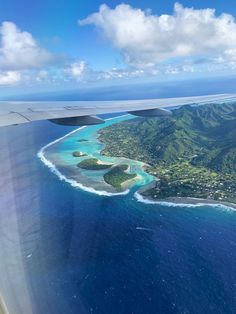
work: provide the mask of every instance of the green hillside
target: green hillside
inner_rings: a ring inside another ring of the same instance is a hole
[[[103,154],[111,156],[124,157],[145,162],[151,166],[147,171],[161,179],[158,185],[158,193],[155,189],[155,193],[156,197],[169,196],[189,196],[229,200],[236,203],[236,185],[235,181],[236,177],[236,104],[212,104],[201,106],[185,106],[173,111],[173,115],[165,118],[137,118],[119,123],[100,130],[100,140],[106,144]],[[161,193],[165,190],[164,196]],[[169,186],[172,188],[165,188]]]
[[[161,163],[170,164],[181,158],[191,158],[194,165],[203,165],[218,171],[236,171],[236,104],[211,104],[209,105],[195,107],[185,106],[173,111],[173,115],[164,119],[160,118],[142,119],[143,118],[134,119],[119,123],[106,128],[101,131],[100,140],[106,143],[106,147],[103,152],[104,155],[122,156],[143,161],[152,165],[156,165]]]

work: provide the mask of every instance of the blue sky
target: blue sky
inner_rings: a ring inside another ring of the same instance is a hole
[[[1,41],[0,54],[0,93],[4,95],[25,92],[32,92],[64,90],[95,86],[103,86],[177,80],[182,79],[233,75],[236,68],[236,23],[234,19],[236,15],[236,7],[233,1],[209,0],[181,1],[177,5],[175,1],[128,1],[124,2],[114,1],[43,0],[39,1],[21,0],[0,0],[1,7],[0,14],[0,37]]]

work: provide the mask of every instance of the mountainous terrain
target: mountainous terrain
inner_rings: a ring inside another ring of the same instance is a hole
[[[156,186],[143,193],[147,196],[160,199],[171,197],[184,197],[205,198],[214,200],[229,201],[236,204],[236,103],[228,103],[226,104],[209,104],[201,106],[184,106],[173,111],[173,115],[165,118],[137,118],[125,121],[105,128],[100,131],[100,141],[106,144],[102,153],[110,156],[125,157],[145,162],[149,167],[145,170],[157,178]]]
[[[191,158],[191,163],[195,165],[206,166],[217,171],[236,171],[236,104],[211,104],[207,105],[194,107],[188,106],[184,106],[179,109],[173,110],[173,115],[169,117],[165,118],[134,119],[116,124],[102,130],[100,140],[107,144],[102,154],[116,156],[124,156],[133,159],[137,159],[152,165],[156,165],[162,163],[169,165],[181,158]]]

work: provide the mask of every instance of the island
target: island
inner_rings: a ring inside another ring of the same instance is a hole
[[[78,139],[77,142],[88,142],[88,140],[86,139]]]
[[[129,166],[125,164],[121,164],[111,168],[105,175],[104,173],[104,181],[108,184],[114,187],[118,191],[124,190],[123,189],[122,184],[126,183],[126,182],[135,178],[136,176],[136,174],[132,174],[127,172],[127,171],[129,168]]]
[[[101,154],[108,156],[123,157],[144,162],[147,166],[145,170],[155,178],[153,185],[142,188],[139,193],[145,198],[156,200],[163,200],[179,198],[205,200],[209,202],[227,202],[236,204],[236,103],[225,103],[223,104],[208,104],[201,106],[186,106],[173,110],[173,115],[165,118],[161,117],[151,118],[135,118],[115,124],[100,130],[99,140],[106,145]]]
[[[96,158],[88,158],[90,159],[86,159],[77,164],[78,167],[82,169],[89,170],[101,170],[108,169],[112,167],[112,164],[108,164],[104,163]]]
[[[74,151],[72,154],[73,157],[83,157],[88,156],[88,155],[79,151]]]

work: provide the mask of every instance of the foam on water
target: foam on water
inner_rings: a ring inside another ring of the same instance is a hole
[[[211,207],[218,208],[225,211],[236,211],[236,209],[232,207],[223,204],[209,203],[200,202],[195,204],[191,204],[191,202],[189,199],[189,203],[177,203],[169,201],[164,201],[152,200],[145,198],[137,191],[134,194],[135,197],[138,202],[141,202],[146,204],[157,205],[157,204],[169,207],[187,207],[191,208],[207,206]]]

